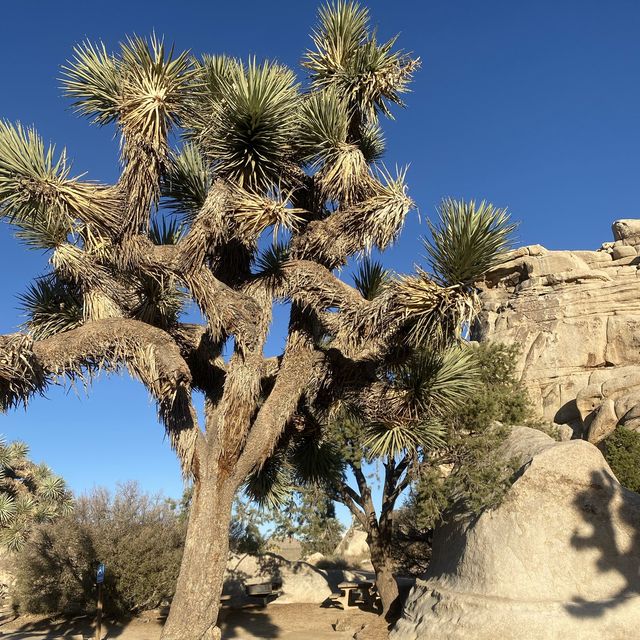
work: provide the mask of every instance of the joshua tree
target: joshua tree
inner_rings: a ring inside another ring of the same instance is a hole
[[[12,551],[20,550],[26,541],[34,524],[45,522],[51,522],[59,516],[69,513],[73,507],[72,497],[63,479],[53,474],[50,468],[44,464],[34,464],[28,457],[29,451],[27,445],[21,442],[8,443],[0,437],[0,543]]]
[[[381,295],[369,301],[333,271],[375,247],[383,250],[395,240],[413,203],[406,192],[404,171],[394,177],[375,165],[385,148],[378,119],[400,101],[419,62],[395,48],[395,38],[381,43],[370,29],[367,10],[343,1],[323,8],[303,63],[310,77],[303,88],[292,71],[274,62],[241,61],[224,57],[176,55],[156,39],[129,38],[114,55],[101,44],[81,44],[64,70],[63,86],[78,112],[101,126],[114,125],[120,135],[122,171],[116,185],[103,185],[73,176],[65,151],[58,155],[31,129],[7,123],[0,124],[0,200],[3,214],[27,243],[51,250],[51,271],[31,287],[23,302],[29,314],[26,332],[0,337],[0,406],[12,408],[57,381],[125,368],[148,387],[185,474],[194,484],[185,549],[172,608],[163,632],[163,639],[219,638],[216,621],[227,553],[231,507],[238,489],[284,439],[296,439],[308,415],[332,414],[345,398],[377,401],[384,389],[377,375],[383,362],[406,355],[423,336],[454,332],[468,304],[465,286],[445,287],[422,271],[394,279]],[[289,301],[291,308],[286,344],[280,357],[262,355],[274,300]],[[199,426],[190,395],[195,388],[205,393],[205,424]],[[194,301],[201,311],[202,324],[182,322],[183,302]],[[181,133],[185,145],[178,151],[170,147],[173,132]],[[280,233],[280,240],[265,248],[265,236]],[[230,358],[222,359],[224,344],[232,345]]]

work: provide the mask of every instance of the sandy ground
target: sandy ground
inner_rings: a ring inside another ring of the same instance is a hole
[[[352,607],[345,611],[335,608],[324,608],[317,605],[303,604],[281,605],[272,604],[265,608],[245,608],[235,611],[224,611],[222,619],[223,639],[262,640],[271,639],[296,640],[351,640],[357,631],[359,640],[386,640],[388,636],[384,623],[373,613]],[[84,617],[68,620],[55,620],[32,617],[14,619],[6,618],[0,621],[0,638],[15,640],[47,640],[58,638],[81,640],[95,637],[91,621]],[[151,615],[144,618],[135,619],[125,625],[107,622],[103,628],[103,639],[137,640],[159,640],[162,626],[158,616]],[[337,630],[333,629],[337,622]]]

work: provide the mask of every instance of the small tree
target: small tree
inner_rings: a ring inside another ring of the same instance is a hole
[[[237,498],[234,505],[232,518],[229,531],[230,543],[230,550],[235,553],[256,555],[265,551],[267,546],[267,542],[260,530],[260,526],[267,521],[267,517],[254,506]]]
[[[303,557],[316,553],[331,555],[342,538],[344,527],[337,518],[334,503],[323,487],[315,486],[305,486],[297,488],[289,497],[283,505],[274,505],[272,509],[274,525],[274,537],[293,537],[301,541],[301,550]]]
[[[277,499],[292,482],[326,486],[332,498],[345,504],[366,532],[384,614],[389,614],[397,603],[399,592],[394,574],[393,545],[393,514],[398,498],[419,477],[448,463],[453,451],[460,451],[459,441],[471,436],[473,427],[461,425],[454,418],[469,410],[468,399],[476,397],[482,385],[482,367],[488,364],[480,353],[465,345],[461,332],[474,317],[474,284],[506,245],[510,227],[504,224],[505,213],[484,203],[479,206],[447,200],[441,204],[439,225],[431,226],[432,238],[425,242],[434,276],[443,287],[465,291],[465,297],[458,300],[464,308],[451,326],[432,325],[415,336],[414,349],[408,350],[400,346],[388,354],[386,361],[377,363],[375,387],[370,387],[367,395],[347,396],[325,424],[317,415],[309,415],[306,426],[302,426],[303,439],[284,440],[282,449],[260,476],[261,481],[247,487],[256,498],[268,490]],[[355,278],[356,287],[364,298],[373,301],[386,295],[392,279],[379,263],[365,262]],[[371,483],[365,474],[365,465],[376,461],[383,462],[382,500],[379,512],[374,503]],[[476,419],[478,425],[495,412],[493,406],[487,406]],[[326,335],[326,345],[330,349],[334,336]]]
[[[474,349],[474,356],[479,367],[480,385],[450,417],[446,447],[439,451],[434,461],[441,466],[423,465],[414,479],[408,497],[395,518],[397,542],[394,546],[396,559],[414,572],[421,573],[426,569],[430,555],[430,543],[434,527],[448,518],[470,516],[498,504],[510,486],[515,466],[501,455],[500,446],[509,431],[509,425],[528,424],[535,418],[526,391],[519,381],[515,369],[518,347],[491,343],[482,343]]]
[[[309,79],[302,88],[292,71],[277,63],[175,53],[157,39],[128,38],[113,55],[102,44],[82,43],[64,71],[63,87],[78,112],[101,126],[115,126],[121,141],[121,172],[117,183],[105,186],[73,176],[66,152],[58,155],[32,129],[0,123],[0,210],[28,244],[49,250],[51,269],[25,296],[29,332],[0,337],[0,409],[11,409],[59,380],[125,368],[144,383],[156,401],[168,436],[194,489],[182,565],[163,640],[217,639],[216,622],[228,551],[228,534],[234,496],[250,474],[260,470],[282,439],[291,439],[307,416],[329,414],[347,398],[374,401],[382,389],[377,372],[400,352],[409,353],[425,334],[437,333],[444,339],[458,330],[471,294],[464,278],[449,286],[421,271],[393,280],[381,295],[370,301],[338,277],[334,270],[374,248],[384,250],[396,239],[413,204],[407,193],[404,170],[393,177],[378,163],[385,149],[379,117],[391,115],[420,63],[395,47],[396,39],[380,42],[370,23],[368,11],[357,4],[340,0],[323,8],[303,63]],[[274,300],[292,303],[285,347],[277,358],[263,356]],[[489,209],[489,235],[500,249],[505,217]],[[182,322],[181,309],[186,299],[199,306],[202,325]],[[201,429],[192,402],[193,388],[205,394],[205,423]],[[262,251],[264,237],[285,230],[287,239]],[[183,134],[184,147],[171,149],[174,131]],[[477,246],[491,264],[485,237]],[[230,359],[221,358],[226,344],[233,345]],[[444,262],[449,247],[436,248]]]
[[[50,468],[45,464],[36,464],[28,459],[29,450],[26,444],[18,441],[7,444],[4,439],[0,438],[0,543],[12,551],[18,551],[24,546],[34,526],[40,523],[53,521],[58,517],[69,513],[74,508],[71,494],[62,478],[53,474]]]
[[[612,434],[606,438],[603,444],[604,455],[612,470],[621,484],[632,491],[640,492],[640,433],[623,426],[618,426]]]

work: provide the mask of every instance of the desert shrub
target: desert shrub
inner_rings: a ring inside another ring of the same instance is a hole
[[[606,460],[621,484],[632,491],[640,492],[640,434],[630,429],[620,426],[605,440],[603,449]]]
[[[118,615],[126,615],[159,606],[173,595],[183,549],[185,525],[178,512],[165,500],[142,493],[136,484],[124,484],[113,497],[105,489],[98,489],[88,496],[78,499],[74,513],[51,525],[41,526],[19,555],[18,562],[16,604],[22,612],[49,613],[91,611],[95,604],[95,571],[99,562],[106,563],[105,596],[105,611]]]
[[[436,460],[437,466],[424,465],[413,486],[409,504],[415,504],[414,522],[419,529],[431,529],[446,511],[455,510],[458,514],[472,515],[498,504],[510,486],[510,480],[514,470],[514,462],[502,458],[499,447],[509,433],[511,425],[527,423],[533,415],[526,391],[517,379],[515,367],[518,351],[518,347],[491,343],[481,343],[475,351],[480,365],[481,384],[478,390],[470,395],[461,409],[453,416],[448,438],[446,456]]]
[[[532,409],[527,393],[517,377],[516,366],[519,350],[518,345],[506,345],[498,343],[480,343],[475,351],[481,373],[481,387],[469,397],[461,410],[454,417],[454,428],[464,436],[466,432],[473,434],[483,433],[490,429],[495,421],[508,425],[522,424],[532,419]]]
[[[327,570],[346,570],[352,568],[347,560],[343,557],[334,555],[329,556],[321,559],[315,565],[318,569]]]
[[[14,605],[23,613],[79,613],[91,608],[95,603],[95,596],[93,584],[97,555],[90,532],[78,522],[74,515],[66,515],[53,523],[38,526],[18,554],[15,592],[13,594]]]
[[[282,538],[292,537],[298,539],[301,544],[301,552],[303,557],[310,555],[317,552],[327,555],[332,554],[342,538],[344,527],[336,516],[335,505],[333,501],[327,494],[323,487],[317,486],[299,487],[279,508],[272,510],[270,516],[275,526],[274,536]]]

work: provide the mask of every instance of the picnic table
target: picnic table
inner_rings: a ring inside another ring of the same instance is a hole
[[[277,598],[282,592],[281,590],[282,582],[278,580],[269,580],[264,582],[248,584],[245,587],[246,592],[249,597],[263,606],[267,605],[271,598]]]
[[[345,611],[349,606],[353,606],[357,604],[363,604],[374,609],[378,606],[379,597],[375,583],[376,582],[363,580],[357,581],[346,581],[338,584],[338,592],[332,594],[331,599],[341,604]]]

